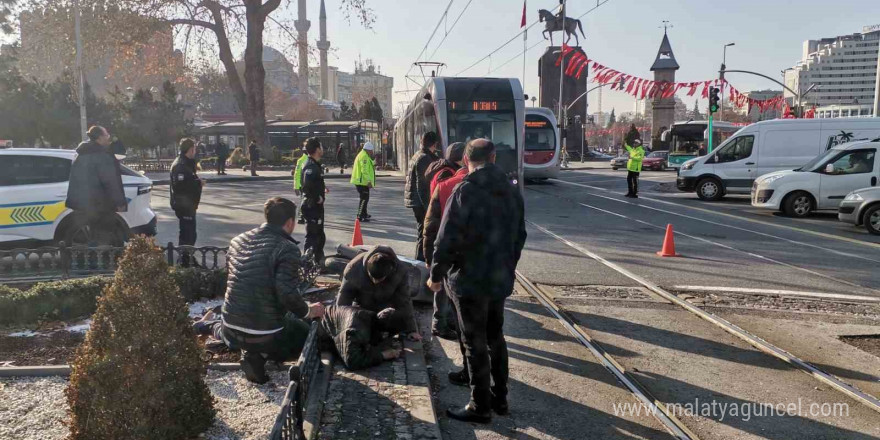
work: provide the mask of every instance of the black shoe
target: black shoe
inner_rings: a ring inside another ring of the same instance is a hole
[[[370,222],[370,221],[369,217],[360,217],[358,220],[363,223],[364,222]]]
[[[638,198],[638,195],[636,194],[634,194],[629,197],[633,198]]]
[[[450,383],[454,385],[469,387],[469,375],[467,369],[462,369],[461,371],[448,373],[448,378]]]
[[[469,404],[463,408],[450,408],[446,411],[449,418],[466,422],[483,423],[491,423],[491,411],[483,412],[479,412],[474,409],[471,404]]]
[[[372,216],[373,215],[367,214],[364,216],[368,219],[372,218]]]
[[[239,364],[248,381],[260,384],[268,383],[269,379],[265,369],[265,360],[260,354],[256,353],[247,352],[243,354]]]
[[[624,195],[624,197],[629,198],[631,198],[633,195],[630,193],[628,193]]]
[[[301,225],[305,224],[307,222],[303,219],[301,218],[299,219],[298,219],[297,223]]]
[[[458,339],[458,334],[451,329],[447,328],[443,329],[433,329],[432,334],[443,339],[457,341]]]
[[[491,406],[494,412],[498,415],[504,416],[509,414],[509,407],[506,398],[499,398],[493,397]]]

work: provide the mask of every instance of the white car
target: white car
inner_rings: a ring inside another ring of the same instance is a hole
[[[84,244],[83,237],[84,220],[71,215],[72,211],[65,206],[71,165],[77,154],[74,150],[13,148],[0,150],[0,247],[19,247],[64,241],[68,244]],[[122,178],[128,206],[127,212],[117,214],[118,233],[127,236],[131,234],[155,235],[157,219],[151,207],[152,180],[122,165]]]
[[[756,207],[783,211],[788,215],[794,217],[804,217],[818,210],[837,210],[840,204],[849,193],[857,189],[876,186],[880,177],[880,163],[877,159],[877,152],[880,147],[880,138],[872,141],[859,141],[839,145],[816,157],[805,165],[795,170],[779,171],[763,175],[754,181],[751,192],[751,204]]]

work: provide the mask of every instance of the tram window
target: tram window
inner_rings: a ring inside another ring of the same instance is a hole
[[[525,151],[550,151],[555,150],[556,139],[555,132],[549,121],[541,117],[539,121],[537,118],[527,118],[527,124],[525,135]],[[531,122],[532,126],[527,125]]]
[[[487,138],[493,141],[497,149],[506,149],[513,150],[516,144],[515,119],[513,112],[495,113],[451,113],[449,115],[449,142],[466,142],[478,138]]]

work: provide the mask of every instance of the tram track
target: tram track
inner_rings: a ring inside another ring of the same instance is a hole
[[[772,344],[723,318],[702,309],[638,275],[584,247],[565,238],[544,227],[528,220],[530,226],[553,238],[569,247],[630,279],[646,289],[677,306],[716,326],[762,352],[780,360],[875,411],[880,413],[880,400],[848,383],[816,367],[783,349]],[[517,278],[521,285],[545,307],[584,345],[597,357],[602,364],[642,402],[656,409],[652,414],[667,416],[668,411],[642,387],[634,377],[622,366],[603,350],[587,332],[570,317],[566,311],[558,306],[553,299],[518,271]],[[688,434],[676,419],[671,418],[667,420],[659,420],[677,437],[682,433]],[[680,430],[675,432],[672,426]]]

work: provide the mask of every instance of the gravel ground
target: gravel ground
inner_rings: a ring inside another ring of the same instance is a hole
[[[866,335],[864,336],[842,336],[839,338],[843,341],[877,357],[880,358],[880,335]]]
[[[287,386],[287,371],[268,371],[272,380],[264,385],[249,384],[240,372],[208,371],[207,382],[214,397],[217,414],[214,425],[206,432],[204,438],[210,440],[263,440],[268,436],[281,405]],[[68,408],[64,392],[68,380],[58,377],[45,378],[18,378],[0,379],[0,440],[63,440],[69,435],[64,422]]]

